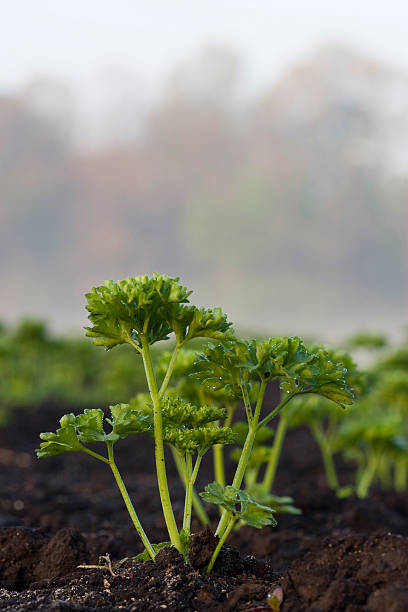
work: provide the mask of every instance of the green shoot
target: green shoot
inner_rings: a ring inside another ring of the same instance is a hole
[[[248,423],[248,431],[231,486],[236,489],[240,488],[247,469],[258,429],[265,426],[286,407],[295,396],[311,394],[329,399],[341,406],[352,403],[352,391],[346,382],[347,370],[342,363],[332,359],[328,352],[321,348],[308,349],[298,337],[291,338],[272,338],[266,341],[228,341],[213,347],[208,348],[198,356],[194,376],[207,388],[226,391],[233,398],[241,398],[245,405]],[[260,421],[260,414],[267,385],[274,379],[279,379],[283,395],[282,401]],[[275,435],[274,446],[268,461],[267,474],[268,480],[262,484],[264,491],[269,493],[269,485],[275,472],[284,435]],[[229,522],[228,512],[224,509],[215,534],[222,538]],[[256,394],[255,408],[253,409],[249,398],[254,389]]]
[[[226,416],[224,410],[205,406],[196,407],[177,398],[172,400],[165,397],[180,350],[189,341],[195,338],[207,338],[219,341],[232,338],[231,324],[219,308],[210,309],[198,308],[188,303],[191,292],[179,283],[177,279],[155,273],[152,277],[142,276],[117,282],[107,281],[87,294],[87,308],[92,326],[87,328],[87,335],[92,338],[94,343],[109,350],[119,345],[129,344],[142,359],[150,398],[150,407],[140,411],[128,407],[133,419],[146,425],[145,431],[154,435],[156,470],[159,491],[163,513],[171,543],[185,555],[190,528],[193,488],[202,456],[210,446],[228,443],[233,439],[229,428],[215,426],[213,422]],[[183,527],[179,533],[173,511],[167,480],[164,447],[166,441],[179,453],[179,465],[186,487],[186,496]],[[168,338],[172,332],[175,336],[176,344],[159,388],[150,350],[151,345]],[[81,442],[86,442],[81,429],[81,436],[70,450],[82,450],[100,459],[111,466],[134,523],[136,514],[130,507],[130,502],[113,459],[113,440],[105,438],[102,430],[98,440],[105,441],[108,447],[108,459],[82,447]],[[154,555],[154,549],[143,535],[143,541],[150,556]],[[49,443],[58,434],[45,434]],[[41,448],[38,456],[46,456],[45,449]],[[140,525],[137,530],[142,533]],[[58,448],[66,448],[60,444]]]
[[[344,422],[340,428],[336,440],[337,446],[343,453],[346,460],[352,461],[357,464],[356,476],[356,492],[359,497],[364,498],[368,496],[371,486],[389,472],[392,464],[396,464],[402,472],[400,486],[403,491],[406,486],[406,476],[408,465],[408,429],[405,421],[400,415],[381,411],[373,411],[370,405],[359,405],[358,413],[351,419]],[[392,483],[385,481],[385,486]]]
[[[142,357],[153,407],[156,467],[160,496],[165,519],[171,542],[181,551],[182,545],[173,512],[168,488],[165,463],[162,418],[160,399],[165,393],[173,371],[178,352],[191,339],[201,337],[224,339],[231,326],[220,309],[199,309],[186,303],[191,292],[178,283],[179,278],[171,278],[164,275],[155,274],[150,278],[146,276],[131,278],[117,282],[108,281],[102,286],[94,288],[87,296],[88,301],[89,319],[93,324],[93,328],[87,328],[87,335],[94,338],[94,343],[109,349],[119,344],[129,343]],[[171,332],[175,333],[176,345],[163,382],[159,390],[153,368],[149,346],[159,341],[168,339]]]
[[[132,521],[149,555],[153,559],[155,555],[153,547],[144,531],[137,514],[133,506],[114,459],[113,448],[115,443],[120,439],[126,438],[128,435],[148,431],[151,426],[147,419],[131,410],[126,403],[110,407],[111,418],[106,420],[111,427],[110,433],[105,433],[103,424],[104,414],[102,410],[97,409],[87,410],[76,416],[72,413],[64,415],[60,420],[61,427],[54,433],[43,433],[39,435],[43,441],[36,451],[39,458],[48,457],[68,452],[84,452],[109,465],[111,469]],[[96,442],[104,442],[107,448],[107,457],[101,455],[86,447],[85,444],[92,444]]]

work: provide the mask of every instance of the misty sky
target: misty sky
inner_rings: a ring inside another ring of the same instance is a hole
[[[242,57],[246,71],[246,83],[254,88],[272,82],[287,65],[295,62],[324,42],[337,42],[350,45],[367,54],[408,71],[408,47],[406,35],[408,4],[405,0],[341,0],[289,0],[277,2],[272,0],[105,0],[71,0],[67,2],[52,0],[15,0],[1,3],[0,46],[2,61],[0,67],[0,91],[16,90],[31,79],[45,76],[71,81],[79,98],[96,97],[108,71],[122,71],[138,78],[148,97],[154,94],[171,68],[196,54],[208,44],[221,44],[237,51]]]

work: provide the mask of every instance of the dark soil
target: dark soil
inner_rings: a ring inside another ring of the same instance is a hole
[[[318,453],[308,433],[302,430],[290,433],[282,459],[276,490],[279,495],[292,495],[303,512],[301,516],[279,515],[277,528],[254,529],[246,527],[231,536],[209,577],[202,571],[215,545],[213,534],[196,523],[192,526],[198,534],[193,539],[189,565],[173,548],[165,548],[158,554],[156,563],[131,560],[142,548],[108,467],[87,456],[73,453],[42,460],[36,460],[33,450],[38,444],[38,431],[55,430],[60,410],[48,409],[36,414],[18,414],[13,425],[0,431],[0,611],[47,610],[133,610],[210,611],[221,610],[269,610],[266,597],[278,586],[283,587],[284,599],[281,611],[369,611],[406,612],[408,606],[408,496],[375,490],[369,500],[339,500],[327,489]],[[141,436],[118,443],[117,462],[144,526],[154,542],[167,539],[155,485],[152,440]],[[168,476],[176,513],[180,518],[183,508],[183,491],[170,460]],[[201,471],[198,491],[211,479],[211,461],[209,456]],[[104,569],[78,568],[78,565],[101,565]],[[107,560],[97,558],[108,553],[113,563],[109,569]],[[345,465],[339,475],[347,478]],[[127,561],[118,566],[117,562],[127,557]],[[215,526],[216,510],[211,510]]]

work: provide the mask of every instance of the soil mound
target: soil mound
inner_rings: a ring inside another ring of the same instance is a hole
[[[285,594],[284,612],[300,611],[321,612],[338,611],[351,612],[362,610],[373,612],[406,612],[408,608],[408,539],[397,535],[386,534],[381,536],[348,536],[337,540],[329,539],[324,542],[320,550],[308,553],[304,558],[294,562],[285,575],[281,583]]]
[[[87,560],[89,556],[85,541],[80,533],[71,529],[63,529],[59,531],[52,537],[40,530],[18,527],[5,527],[0,529],[0,587],[15,590],[22,590],[35,580],[53,577],[62,576],[76,568],[77,565]]]

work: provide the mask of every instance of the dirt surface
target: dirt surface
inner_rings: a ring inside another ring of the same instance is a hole
[[[369,500],[338,499],[327,489],[318,453],[307,431],[292,432],[289,436],[279,470],[276,494],[292,495],[303,512],[301,516],[279,515],[277,528],[254,529],[247,527],[232,535],[209,577],[202,571],[216,543],[210,531],[204,530],[194,538],[189,565],[173,548],[162,549],[156,563],[131,560],[142,548],[108,467],[90,457],[74,453],[43,460],[36,460],[33,450],[37,445],[39,431],[54,430],[62,410],[49,408],[39,413],[18,415],[13,426],[0,430],[0,611],[37,610],[192,610],[269,610],[266,597],[278,586],[283,587],[284,599],[281,611],[370,611],[405,612],[408,608],[408,496],[375,490]],[[153,541],[167,540],[154,479],[152,440],[141,435],[117,444],[117,462],[144,526]],[[184,493],[171,466],[168,476],[177,517],[182,515]],[[198,491],[213,478],[210,455],[204,463],[199,478]],[[111,569],[78,569],[78,565],[106,565],[108,561],[97,558],[107,553],[112,561]],[[214,527],[217,519],[216,509],[211,509]],[[344,465],[339,475],[345,480],[347,473]],[[116,562],[126,557],[130,558],[118,568]],[[193,530],[199,533],[201,526],[193,522]]]

